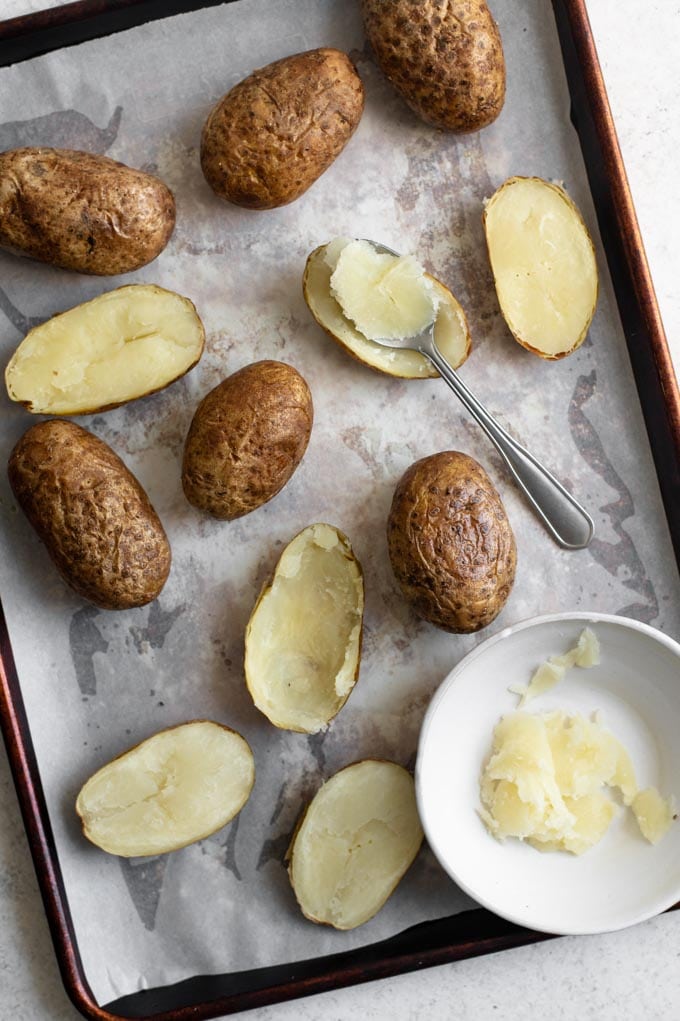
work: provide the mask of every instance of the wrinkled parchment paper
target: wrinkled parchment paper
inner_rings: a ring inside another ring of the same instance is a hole
[[[0,150],[30,143],[88,149],[158,173],[177,195],[178,225],[170,245],[154,264],[121,279],[86,278],[0,253],[0,339],[4,363],[30,325],[123,282],[150,281],[191,296],[205,322],[209,342],[200,366],[165,392],[81,422],[116,449],[146,487],[168,531],[174,556],[171,577],[158,601],[144,609],[108,614],[84,603],[64,586],[15,504],[2,471],[0,587],[81,953],[89,981],[99,1001],[196,974],[240,970],[327,954],[380,940],[413,924],[471,907],[426,849],[378,917],[353,933],[328,932],[301,918],[281,863],[297,814],[324,777],[361,756],[378,755],[413,764],[421,716],[440,680],[483,636],[453,637],[416,620],[397,590],[386,555],[385,521],[395,483],[412,460],[440,449],[460,448],[484,463],[501,492],[518,538],[517,585],[504,612],[485,634],[541,612],[596,609],[633,616],[680,636],[678,578],[623,338],[601,247],[597,247],[603,289],[589,339],[577,353],[559,363],[542,362],[513,343],[499,314],[485,251],[480,217],[482,200],[512,173],[563,180],[599,239],[577,139],[568,122],[568,97],[550,5],[540,0],[494,0],[508,63],[508,99],[500,120],[477,136],[446,137],[418,121],[384,82],[364,44],[357,3],[330,0],[241,0],[230,5],[172,18],[0,70]],[[371,237],[418,257],[456,293],[469,314],[475,347],[462,375],[495,414],[572,488],[596,518],[597,536],[587,552],[569,553],[556,547],[521,499],[491,446],[440,381],[404,382],[377,375],[344,355],[314,324],[301,296],[301,276],[308,251],[339,234]],[[257,593],[284,545],[299,529],[316,520],[329,520],[349,534],[366,573],[366,632],[360,684],[328,732],[314,737],[276,731],[254,708],[243,684],[242,634]],[[254,213],[220,203],[202,179],[197,152],[202,122],[216,99],[257,65],[322,44],[350,51],[367,86],[367,112],[345,152],[302,199],[278,211]],[[127,861],[102,854],[81,838],[73,808],[76,792],[94,768],[156,730],[194,717],[213,717],[241,731],[254,749],[258,774],[253,796],[235,822],[211,838],[169,856]],[[179,481],[183,441],[197,401],[218,381],[248,362],[267,356],[289,361],[305,374],[313,392],[316,420],[308,453],[289,486],[268,506],[232,524],[209,520],[186,504]],[[33,419],[5,397],[0,400],[2,460]]]

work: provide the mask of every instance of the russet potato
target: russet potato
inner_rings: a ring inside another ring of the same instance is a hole
[[[76,800],[76,811],[81,820],[84,834],[90,841],[108,853],[125,857],[156,855],[176,850],[211,835],[235,817],[249,798],[255,779],[254,759],[250,747],[243,737],[226,726],[207,720],[195,720],[156,733],[100,768],[83,786]]]
[[[543,358],[550,360],[560,359],[577,349],[585,339],[596,308],[599,287],[596,258],[593,243],[579,210],[561,186],[538,178],[513,177],[504,182],[484,206],[483,220],[489,255],[501,312],[515,340],[524,347]]]
[[[493,122],[501,112],[504,103],[506,82],[505,63],[500,33],[485,0],[378,0],[362,0],[365,30],[377,63],[396,90],[416,114],[428,123],[442,130],[465,133],[477,131]]]
[[[57,315],[30,330],[13,355],[6,369],[5,378],[8,396],[35,414],[78,415],[104,411],[161,390],[185,374],[199,361],[204,348],[205,331],[193,303],[188,299],[158,286],[135,284],[115,289]]]
[[[456,451],[446,451],[419,460],[408,469],[397,485],[389,514],[387,530],[389,554],[393,570],[406,599],[419,616],[442,629],[456,633],[474,633],[492,622],[506,603],[514,581],[516,565],[516,546],[513,532],[500,497],[486,472],[473,458]]]
[[[175,225],[175,202],[171,191],[161,180],[145,172],[131,168],[102,155],[72,150],[28,147],[0,153],[0,246],[48,264],[87,274],[115,275],[133,271],[155,259],[167,244]]]
[[[305,733],[315,733],[324,730],[345,704],[358,679],[361,651],[364,604],[364,588],[361,568],[347,537],[332,525],[317,523],[307,527],[286,546],[271,577],[261,592],[248,622],[245,639],[245,674],[247,687],[256,706],[275,727]]]
[[[187,500],[194,506],[218,518],[232,520],[251,512],[270,500],[286,485],[301,461],[309,442],[313,421],[312,397],[306,382],[297,370],[288,364],[271,360],[263,360],[246,366],[224,380],[204,397],[194,415],[185,444],[182,473],[182,484]]]
[[[303,279],[303,294],[308,307],[319,326],[350,355],[371,368],[388,375],[407,379],[438,378],[438,372],[426,357],[414,349],[388,348],[365,336],[345,313],[331,290],[331,281],[335,266],[335,253],[333,249],[342,238],[316,248],[307,259]],[[429,274],[425,274],[425,278],[438,304],[434,328],[434,336],[437,347],[454,369],[460,367],[467,358],[471,349],[471,339],[466,316],[460,304],[448,288]]]
[[[204,125],[201,142],[201,164],[206,181],[217,195],[234,204],[253,209],[270,209],[295,201],[326,171],[346,145],[359,123],[364,107],[363,85],[349,57],[337,49],[321,48],[283,58],[256,71],[232,88],[214,107]]]
[[[290,881],[303,914],[312,921],[343,930],[353,929],[369,920],[381,909],[415,859],[424,837],[417,810],[413,778],[402,766],[390,761],[367,759],[346,767],[335,774],[318,791],[299,820],[288,853]]]
[[[168,577],[171,561],[170,546],[163,527],[142,486],[108,445],[88,431],[67,420],[54,419],[34,424],[21,438],[12,451],[8,466],[9,481],[15,497],[64,580],[81,596],[103,609],[119,610],[146,605],[158,596]]]

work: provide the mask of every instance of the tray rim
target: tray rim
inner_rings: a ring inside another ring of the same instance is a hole
[[[625,334],[676,555],[680,559],[680,393],[656,297],[584,0],[552,0],[572,103],[572,120],[576,127]],[[550,939],[554,937],[513,926],[481,908],[452,917],[470,922],[470,935],[419,950],[400,951],[362,964],[359,958],[371,950],[398,943],[401,936],[313,962],[295,962],[287,967],[301,970],[304,964],[329,962],[317,975],[297,977],[245,992],[233,993],[149,1014],[139,1006],[132,1014],[111,1012],[128,1000],[142,1001],[155,991],[136,993],[101,1007],[95,1000],[85,976],[74,931],[4,617],[0,605],[0,721],[28,840],[64,986],[73,1004],[85,1017],[109,1021],[135,1016],[152,1021],[176,1021],[214,1017],[470,957]],[[164,17],[227,3],[234,0],[77,0],[62,6],[0,22],[0,59],[3,44],[14,45],[19,60]],[[594,170],[585,150],[588,144],[600,152],[604,162]],[[439,925],[435,920],[414,927],[418,930]],[[157,990],[173,993],[183,982]],[[641,331],[648,344],[640,345],[637,333]]]

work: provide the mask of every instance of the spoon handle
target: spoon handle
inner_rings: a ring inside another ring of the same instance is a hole
[[[512,474],[548,530],[559,545],[566,549],[582,549],[588,546],[594,534],[594,524],[590,516],[557,479],[527,450],[508,433],[489,413],[471,392],[437,349],[433,341],[420,347],[420,352],[429,359],[452,390],[486,433],[504,459]]]

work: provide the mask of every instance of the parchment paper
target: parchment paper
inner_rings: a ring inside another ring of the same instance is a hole
[[[336,933],[306,923],[296,907],[281,860],[298,812],[325,776],[367,753],[412,764],[423,710],[442,677],[482,638],[527,616],[550,611],[592,609],[631,615],[680,636],[677,572],[575,133],[568,123],[568,97],[550,5],[540,0],[494,0],[508,63],[508,98],[500,120],[479,135],[444,136],[419,122],[387,86],[365,48],[357,3],[327,0],[241,0],[236,4],[176,17],[0,70],[0,150],[33,143],[89,149],[157,172],[176,192],[179,223],[170,245],[153,265],[121,279],[86,278],[0,253],[0,338],[4,362],[31,324],[126,281],[154,281],[193,298],[207,328],[207,351],[197,369],[163,393],[81,422],[112,445],[144,484],[168,531],[174,556],[171,577],[157,603],[135,611],[108,614],[83,603],[63,585],[1,479],[1,592],[85,971],[99,1001],[196,974],[238,970],[327,954],[377,941],[418,922],[471,907],[426,849],[378,917],[353,933]],[[344,355],[315,326],[300,294],[305,257],[315,246],[339,234],[371,237],[418,257],[456,293],[469,314],[475,347],[462,376],[501,420],[566,482],[594,514],[598,535],[586,553],[558,550],[523,502],[491,447],[440,381],[404,382],[377,375]],[[241,675],[243,631],[257,592],[284,545],[299,529],[315,520],[331,520],[348,534],[364,567],[367,591],[366,633],[360,683],[327,733],[312,737],[277,731],[253,708]],[[367,108],[359,129],[341,157],[302,199],[278,211],[253,214],[218,201],[202,178],[197,151],[203,120],[216,99],[257,65],[321,44],[350,51],[367,86]],[[386,553],[385,521],[395,483],[410,462],[439,449],[462,449],[486,465],[502,494],[518,539],[517,585],[502,616],[482,635],[456,638],[416,620],[396,588]],[[213,837],[167,857],[126,861],[107,856],[81,838],[73,809],[75,794],[92,770],[157,729],[194,717],[214,717],[240,730],[254,749],[258,774],[254,794],[236,821]],[[481,201],[512,173],[564,180],[596,239],[603,290],[589,339],[577,353],[559,363],[545,363],[514,344],[499,315],[483,242]],[[223,377],[252,360],[276,357],[298,366],[312,387],[317,417],[308,453],[291,483],[271,504],[231,525],[210,520],[188,506],[179,485],[182,444],[197,401]],[[33,420],[4,396],[1,401],[1,459]]]

